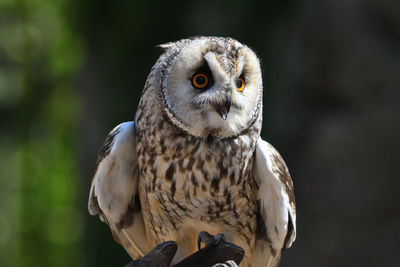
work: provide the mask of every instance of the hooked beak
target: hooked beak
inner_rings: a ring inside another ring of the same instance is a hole
[[[225,121],[230,110],[231,104],[231,97],[228,93],[225,103],[221,104],[214,104],[214,107],[217,113],[218,113]]]

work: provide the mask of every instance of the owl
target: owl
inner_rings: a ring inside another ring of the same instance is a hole
[[[194,37],[160,45],[164,51],[151,70],[145,85],[134,120],[120,124],[110,132],[99,154],[96,172],[91,186],[88,206],[91,215],[99,214],[100,218],[108,224],[116,241],[122,245],[133,259],[140,258],[162,241],[174,240],[179,247],[172,263],[177,262],[198,250],[197,237],[202,230],[212,235],[223,234],[227,240],[243,248],[246,253],[241,266],[278,266],[283,249],[291,247],[296,235],[296,216],[293,184],[286,165],[280,155],[274,147],[260,138],[262,119],[262,80],[259,59],[250,48],[231,38],[213,37]]]

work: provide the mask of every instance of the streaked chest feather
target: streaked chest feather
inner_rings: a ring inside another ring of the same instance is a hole
[[[162,135],[157,135],[155,131],[150,128],[143,128],[139,134],[139,140],[137,148],[141,176],[140,181],[141,193],[140,197],[145,220],[155,235],[157,240],[160,241],[170,236],[168,232],[180,229],[183,223],[205,222],[227,232],[241,233],[248,244],[252,243],[256,225],[256,186],[251,172],[253,163],[253,155],[255,143],[251,135],[228,140],[218,140],[211,138],[205,140],[179,133],[171,129],[167,122],[159,122],[158,126],[164,130]]]

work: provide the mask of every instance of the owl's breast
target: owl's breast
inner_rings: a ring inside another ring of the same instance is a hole
[[[167,240],[187,239],[187,236],[182,237],[182,229],[189,229],[186,235],[206,231],[215,234],[219,232],[231,233],[238,233],[247,245],[253,242],[256,225],[256,186],[251,173],[253,162],[254,143],[247,137],[241,137],[235,140],[224,141],[218,140],[204,140],[189,136],[177,134],[164,137],[148,136],[146,142],[141,142],[138,155],[141,176],[140,181],[140,198],[148,235],[152,235],[156,241],[155,243]],[[192,237],[194,246],[197,237]]]

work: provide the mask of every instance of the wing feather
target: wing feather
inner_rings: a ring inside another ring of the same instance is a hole
[[[265,224],[264,231],[260,232],[262,236],[258,236],[259,242],[262,243],[264,238],[266,243],[272,248],[272,255],[276,255],[277,260],[280,256],[282,249],[289,248],[294,241],[296,236],[296,215],[294,189],[292,180],[287,167],[277,150],[271,145],[260,138],[257,145],[255,155],[255,161],[253,169],[254,177],[258,185],[259,189],[257,196],[259,202],[260,222]]]
[[[147,240],[138,195],[138,185],[139,177],[138,164],[136,152],[136,145],[135,126],[134,122],[125,122],[114,128],[109,134],[100,150],[97,162],[97,169],[92,182],[89,198],[88,208],[91,215],[99,214],[101,219],[108,224],[113,234],[115,240],[121,244],[133,258],[137,258],[141,257],[151,249]]]

